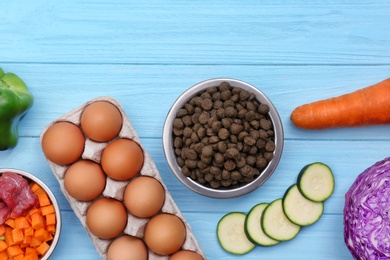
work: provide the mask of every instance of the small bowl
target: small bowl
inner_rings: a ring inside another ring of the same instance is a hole
[[[54,237],[52,241],[49,249],[45,254],[40,260],[48,260],[54,251],[58,243],[60,237],[61,229],[62,222],[61,219],[60,209],[57,201],[55,197],[51,191],[41,180],[30,173],[21,170],[9,168],[0,168],[0,176],[5,172],[10,172],[15,173],[23,177],[28,181],[31,181],[36,183],[42,188],[43,188],[50,199],[55,209],[56,219],[56,231]]]
[[[278,113],[275,107],[265,94],[253,86],[245,82],[239,80],[228,78],[215,78],[198,83],[187,90],[176,100],[169,111],[164,124],[163,131],[163,148],[166,159],[171,169],[175,175],[186,187],[195,192],[204,196],[215,198],[228,198],[239,197],[255,190],[265,183],[268,178],[273,174],[280,160],[282,153],[284,141],[283,127]],[[210,87],[218,86],[222,82],[228,82],[233,87],[238,87],[254,94],[259,102],[269,106],[269,117],[273,124],[275,148],[272,159],[268,164],[254,180],[248,183],[243,183],[239,186],[215,189],[200,183],[184,175],[177,163],[177,159],[173,147],[173,123],[179,110],[190,99],[200,92],[205,90]]]

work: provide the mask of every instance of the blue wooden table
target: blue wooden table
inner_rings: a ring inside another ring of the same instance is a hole
[[[15,72],[26,82],[35,98],[34,106],[20,123],[20,141],[15,149],[0,151],[0,167],[12,167],[31,172],[44,181],[52,190],[59,202],[63,219],[63,232],[52,259],[100,259],[93,244],[59,188],[58,183],[51,171],[41,149],[39,137],[45,126],[65,113],[98,96],[112,96],[121,103],[138,134],[144,147],[154,160],[169,191],[188,222],[208,259],[353,259],[343,242],[343,217],[344,195],[359,173],[376,162],[390,155],[390,126],[314,131],[306,131],[295,128],[288,119],[291,112],[299,104],[343,94],[378,82],[390,76],[390,1],[345,0],[311,1],[290,0],[282,1],[139,1],[123,0],[109,1],[54,1],[46,0],[24,1],[15,0],[2,2],[0,20],[0,66],[6,71]],[[162,148],[162,129],[165,117],[176,98],[189,87],[201,81],[216,77],[227,77],[240,79],[256,86],[270,98],[278,110],[284,126],[285,144],[280,164],[269,180],[256,191],[238,198],[222,200],[203,197],[188,190],[174,177],[165,160]],[[335,193],[326,203],[323,217],[314,225],[303,229],[295,239],[270,248],[258,247],[245,256],[234,256],[222,250],[217,241],[215,230],[218,220],[229,211],[248,212],[251,207],[260,202],[269,202],[281,196],[289,185],[294,182],[298,172],[304,165],[315,161],[321,161],[328,164],[334,171],[336,182]]]

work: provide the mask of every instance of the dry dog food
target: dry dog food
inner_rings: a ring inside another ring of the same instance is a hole
[[[272,160],[275,147],[273,124],[269,116],[269,106],[259,102],[253,93],[237,87],[232,86],[227,82],[223,82],[218,86],[210,87],[190,99],[178,112],[174,121],[173,130],[173,143],[178,164],[185,176],[216,189],[224,187],[233,187],[243,183],[248,183],[254,180],[268,164]]]

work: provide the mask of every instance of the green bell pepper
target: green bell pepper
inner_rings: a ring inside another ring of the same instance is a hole
[[[33,96],[22,79],[13,73],[5,73],[1,67],[0,70],[0,150],[4,150],[15,147],[19,139],[18,126],[20,120],[33,105]]]

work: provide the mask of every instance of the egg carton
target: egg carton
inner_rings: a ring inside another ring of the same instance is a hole
[[[116,138],[127,138],[137,142],[142,147],[144,154],[144,163],[139,175],[154,177],[161,182],[165,191],[165,202],[160,212],[173,214],[177,216],[182,220],[186,227],[186,239],[182,249],[195,251],[206,259],[206,258],[192,231],[190,226],[183,216],[162,180],[158,170],[150,155],[143,148],[139,138],[130,121],[118,101],[111,97],[104,96],[98,97],[87,102],[81,106],[67,113],[50,123],[42,132],[40,138],[41,142],[44,134],[49,127],[55,123],[61,121],[68,121],[80,127],[80,117],[85,107],[94,102],[99,101],[107,101],[115,105],[120,111],[122,115],[123,121],[122,129]],[[75,199],[67,192],[64,186],[64,176],[70,165],[64,166],[56,164],[47,159],[49,165],[56,178],[59,183],[61,191],[69,202],[73,210],[86,230],[100,256],[104,259],[108,259],[106,253],[109,246],[113,239],[100,239],[90,232],[86,224],[86,213],[88,208],[92,202],[82,202]],[[123,202],[123,195],[126,185],[132,180],[124,181],[119,181],[111,179],[107,175],[106,186],[101,196],[114,198]],[[91,160],[100,163],[102,152],[109,142],[101,143],[92,141],[86,135],[85,147],[81,158]],[[149,218],[139,218],[134,216],[128,212],[128,221],[123,233],[136,237],[143,238],[144,230]],[[164,260],[170,258],[167,256],[161,256],[149,250],[149,260]]]

